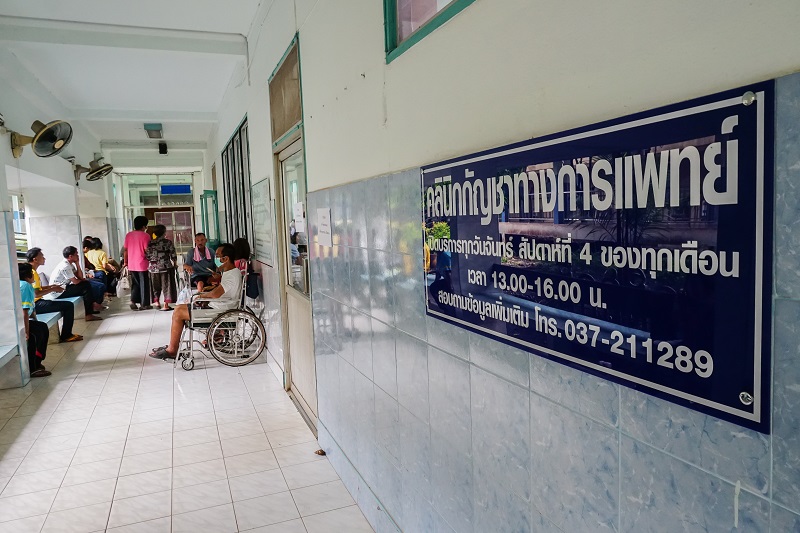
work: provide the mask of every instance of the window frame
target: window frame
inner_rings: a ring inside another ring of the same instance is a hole
[[[398,43],[397,12],[397,0],[383,0],[384,6],[384,18],[385,40],[386,64],[390,63],[431,33],[447,22],[476,0],[454,0],[416,30],[403,41]]]
[[[236,238],[243,237],[251,242],[254,234],[252,223],[252,207],[249,193],[250,183],[249,146],[247,116],[240,123],[221,152],[222,170],[222,184],[226,216],[225,234],[229,243]]]

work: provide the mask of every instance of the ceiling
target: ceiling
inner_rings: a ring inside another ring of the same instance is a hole
[[[0,5],[0,47],[16,70],[23,69],[39,81],[65,112],[69,121],[81,123],[102,143],[115,149],[152,149],[143,130],[143,122],[162,122],[165,142],[184,143],[184,147],[203,149],[216,124],[218,111],[229,84],[245,82],[246,43],[245,39],[261,2],[270,0],[237,0],[235,9],[228,3],[215,0],[139,0],[132,2],[117,0],[72,0],[68,2],[49,0],[1,0]]]

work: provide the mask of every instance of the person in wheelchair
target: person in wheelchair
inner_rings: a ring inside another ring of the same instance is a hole
[[[217,247],[215,262],[218,266],[221,274],[221,280],[218,286],[209,292],[205,292],[195,297],[192,310],[193,321],[207,317],[210,321],[225,310],[236,308],[239,304],[243,278],[241,272],[234,264],[235,251],[231,244],[226,243]],[[191,318],[187,304],[181,304],[176,306],[172,317],[172,321],[169,345],[156,348],[148,356],[159,359],[174,359],[179,351],[179,345],[185,322]]]

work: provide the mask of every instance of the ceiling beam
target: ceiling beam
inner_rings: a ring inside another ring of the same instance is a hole
[[[151,140],[153,141],[144,140],[140,141],[120,140],[104,140],[100,143],[102,150],[117,151],[158,151],[158,145],[161,141],[167,143],[168,151],[185,150],[196,150],[200,151],[208,149],[206,141],[171,141],[163,139]]]
[[[0,41],[11,41],[124,48],[231,55],[247,57],[247,38],[240,34],[149,28],[118,25],[51,20],[22,17],[0,16]]]
[[[168,122],[213,123],[218,121],[217,112],[187,111],[153,110],[121,110],[99,109],[72,109],[69,118],[76,120],[96,121],[149,122],[155,122],[159,123]]]

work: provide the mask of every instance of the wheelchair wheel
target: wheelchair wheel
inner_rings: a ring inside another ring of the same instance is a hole
[[[193,369],[194,367],[194,360],[191,358],[186,358],[182,360],[181,365],[184,370],[189,371]]]
[[[266,344],[266,333],[262,322],[253,314],[243,310],[230,310],[219,315],[211,322],[206,333],[209,351],[213,357],[223,364],[230,366],[243,366],[255,360],[263,351]]]

